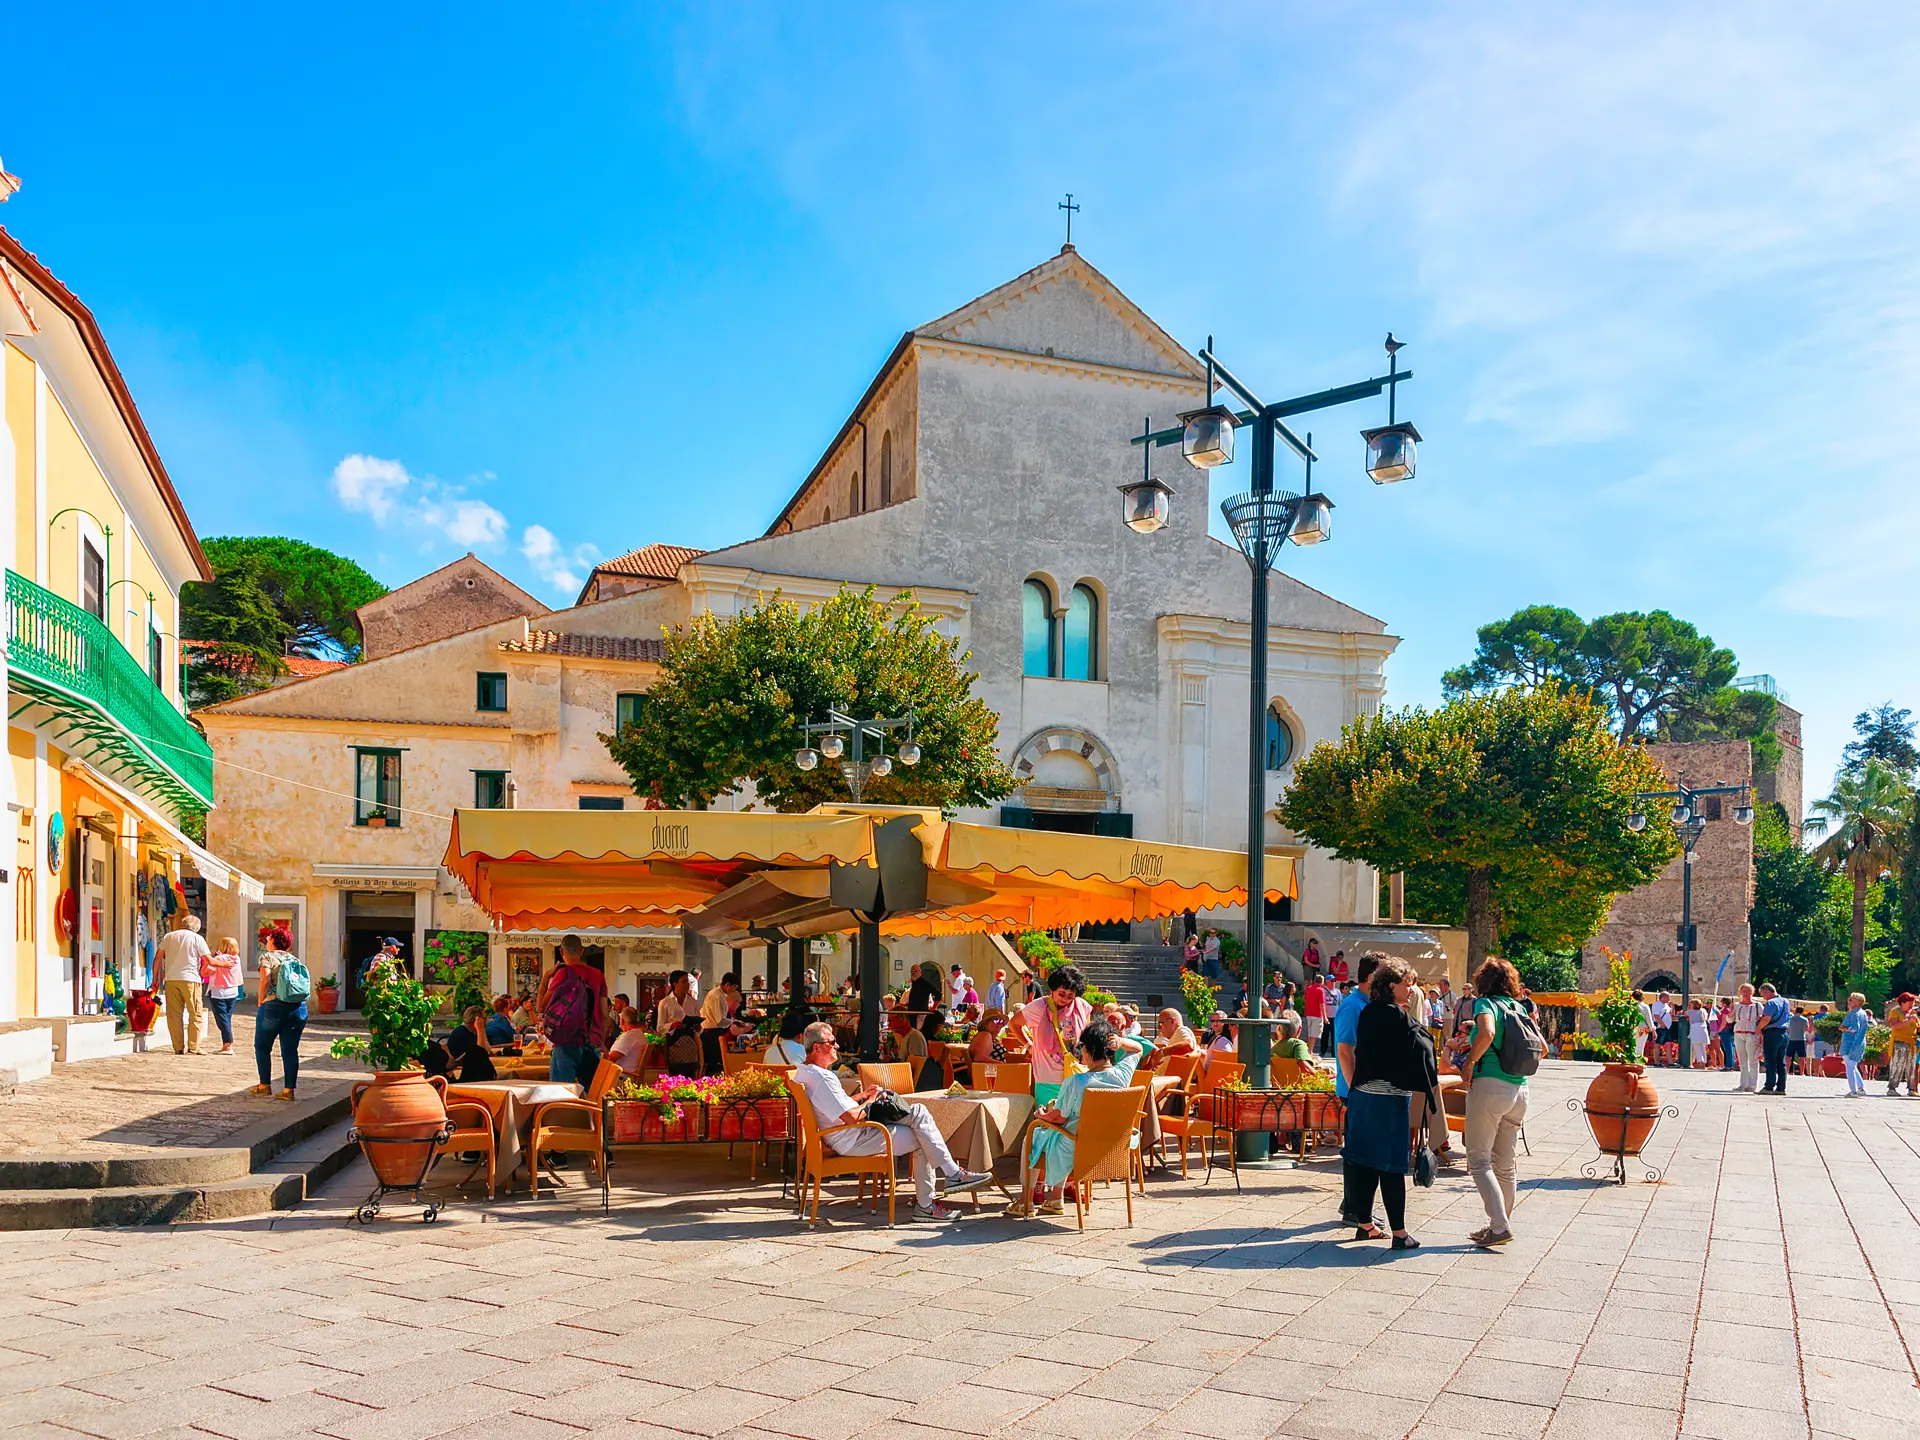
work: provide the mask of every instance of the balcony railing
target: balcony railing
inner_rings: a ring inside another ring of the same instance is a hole
[[[61,732],[63,745],[110,769],[184,813],[204,812],[213,802],[213,758],[207,742],[154,683],[143,667],[94,615],[9,569],[6,590],[9,685],[49,712],[48,723]]]

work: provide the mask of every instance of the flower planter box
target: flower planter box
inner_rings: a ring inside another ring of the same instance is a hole
[[[654,1143],[684,1143],[700,1139],[700,1117],[696,1106],[682,1105],[679,1120],[668,1120],[651,1102],[613,1100],[611,1104],[612,1116],[612,1141],[617,1144]]]
[[[1209,1108],[1218,1112],[1217,1126],[1237,1132],[1248,1131],[1314,1132],[1343,1130],[1344,1108],[1332,1092],[1312,1090],[1221,1091]]]
[[[728,1141],[789,1138],[790,1101],[784,1099],[769,1098],[755,1100],[707,1101],[706,1132],[708,1140]]]

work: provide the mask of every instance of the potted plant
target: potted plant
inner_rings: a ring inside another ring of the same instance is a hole
[[[710,1140],[788,1139],[791,1098],[784,1076],[766,1069],[748,1069],[718,1078],[706,1095],[706,1137]]]
[[[385,1185],[411,1188],[424,1171],[433,1148],[433,1140],[446,1124],[445,1081],[415,1068],[429,1042],[431,1021],[442,1005],[391,960],[377,960],[367,972],[363,1010],[370,1034],[337,1037],[329,1049],[335,1058],[364,1058],[375,1067],[374,1079],[355,1084],[351,1098],[355,1126],[369,1165]]]
[[[1602,1153],[1622,1156],[1639,1154],[1660,1115],[1661,1099],[1638,1057],[1638,1035],[1646,1019],[1632,995],[1629,974],[1630,951],[1614,958],[1609,951],[1609,982],[1600,1000],[1587,1007],[1600,1033],[1597,1041],[1589,1040],[1583,1048],[1604,1058],[1602,1070],[1589,1085],[1584,1109],[1591,1133]]]
[[[338,1007],[339,993],[339,982],[336,976],[329,975],[319,978],[316,997],[318,1011],[323,1014],[333,1014]]]
[[[612,1138],[614,1143],[671,1143],[697,1140],[701,1138],[702,1101],[717,1080],[664,1076],[647,1085],[627,1076],[616,1082],[610,1093],[612,1104]]]
[[[372,828],[385,828],[388,823],[388,818],[384,813],[374,812],[366,818],[365,825]]]

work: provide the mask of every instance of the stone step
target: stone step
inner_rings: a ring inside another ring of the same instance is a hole
[[[1086,974],[1089,982],[1136,1006],[1153,1007],[1179,1004],[1179,952],[1170,946],[1134,945],[1110,942],[1076,942],[1063,947],[1071,960]]]
[[[291,1147],[257,1171],[227,1178],[142,1184],[89,1184],[68,1188],[0,1188],[0,1231],[167,1224],[253,1217],[298,1205],[314,1189],[357,1157],[359,1146],[348,1139],[351,1119],[344,1119]],[[101,1166],[102,1176],[154,1174],[154,1170],[113,1170],[117,1157]],[[246,1159],[246,1150],[195,1153],[196,1158],[225,1152]],[[137,1162],[148,1157],[126,1157]]]

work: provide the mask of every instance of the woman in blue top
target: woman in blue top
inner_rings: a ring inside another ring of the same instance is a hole
[[[1866,996],[1856,992],[1848,996],[1849,1009],[1841,1024],[1840,1052],[1844,1064],[1849,1098],[1865,1095],[1866,1086],[1859,1069],[1865,1059],[1868,1034],[1872,1025],[1872,1015],[1866,1004]]]
[[[1125,1089],[1131,1082],[1142,1053],[1141,1042],[1117,1033],[1104,1017],[1089,1020],[1079,1033],[1078,1043],[1084,1068],[1066,1078],[1055,1102],[1036,1116],[1077,1132],[1084,1094],[1091,1088]],[[1032,1133],[1027,1169],[1023,1177],[1021,1196],[1006,1209],[1006,1216],[1023,1219],[1036,1213],[1031,1199],[1032,1171],[1041,1170],[1047,1191],[1037,1213],[1044,1216],[1064,1214],[1062,1195],[1073,1166],[1075,1144],[1071,1136],[1050,1130],[1037,1130]]]

